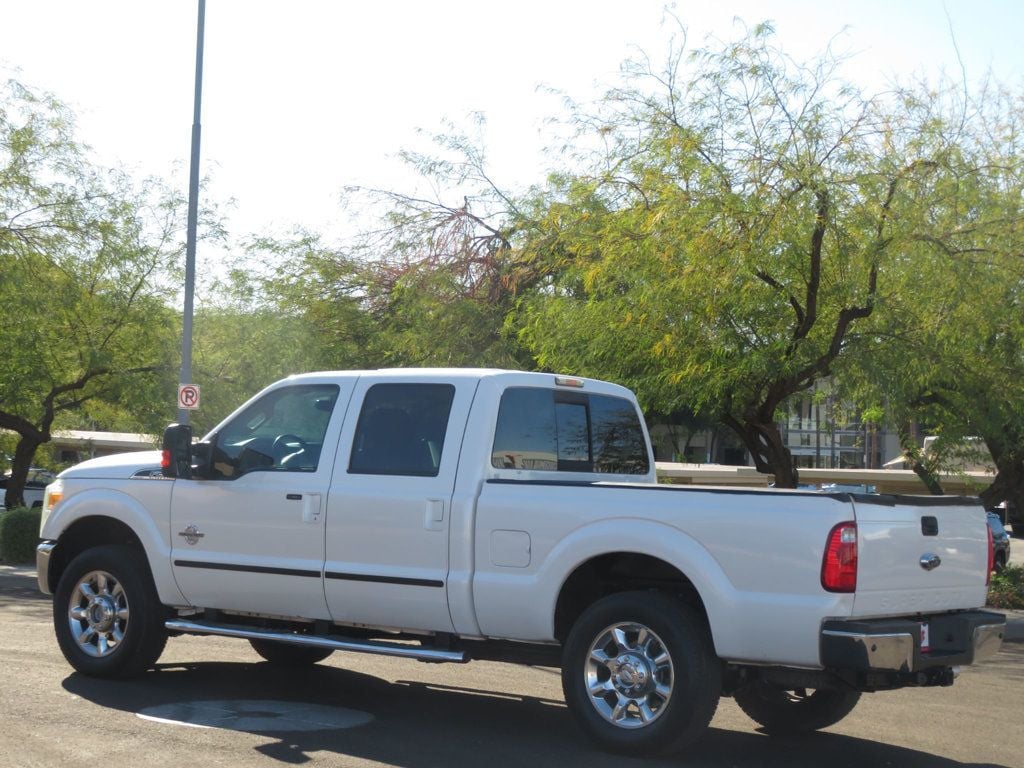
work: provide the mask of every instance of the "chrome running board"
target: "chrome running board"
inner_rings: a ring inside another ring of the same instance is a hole
[[[273,641],[302,646],[414,659],[423,661],[464,663],[469,661],[464,652],[426,648],[410,644],[375,641],[354,640],[339,636],[300,634],[207,622],[174,619],[164,622],[168,630],[184,633]]]

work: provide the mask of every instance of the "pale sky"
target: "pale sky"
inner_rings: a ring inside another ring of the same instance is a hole
[[[545,118],[565,116],[558,98],[537,87],[544,84],[586,101],[614,82],[621,62],[639,47],[660,60],[676,27],[664,24],[662,0],[519,0],[515,3],[462,0],[353,2],[208,0],[202,122],[202,169],[213,180],[208,194],[220,201],[235,200],[228,224],[232,234],[286,230],[293,225],[340,233],[339,191],[352,184],[403,189],[414,183],[394,155],[404,147],[424,146],[416,130],[437,131],[445,119],[464,125],[470,112],[484,112],[488,122],[486,140],[494,179],[510,188],[541,181],[550,164],[540,151],[551,141]],[[192,115],[197,4],[194,0],[36,0],[5,3],[0,30],[0,67],[31,86],[51,90],[77,112],[80,139],[93,147],[97,161],[186,183]],[[837,47],[856,54],[846,74],[871,90],[882,90],[887,78],[945,71],[960,75],[950,32],[950,20],[970,80],[978,80],[990,67],[1001,80],[1019,83],[1024,69],[1024,2],[1013,0],[861,0],[847,2],[678,0],[672,7],[696,44],[710,33],[726,40],[737,35],[736,16],[750,23],[773,19],[781,46],[799,59],[813,55],[838,33]]]

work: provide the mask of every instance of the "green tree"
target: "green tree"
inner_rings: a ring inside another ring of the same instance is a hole
[[[334,251],[322,245],[318,234],[298,232],[287,238],[254,237],[242,244],[232,269],[204,288],[204,299],[195,316],[193,379],[203,387],[201,408],[192,414],[192,423],[199,432],[210,429],[264,386],[292,374],[318,370],[367,367],[372,359],[369,349],[374,339],[373,325],[363,306],[363,268],[338,256]]]
[[[133,186],[123,174],[95,169],[74,140],[72,116],[53,98],[8,81],[0,97],[0,349],[4,349],[4,363],[0,370],[0,427],[18,434],[5,501],[8,507],[21,503],[25,477],[38,447],[49,440],[57,420],[100,401],[114,402],[134,391],[159,387],[172,356],[174,319],[166,304],[169,288],[166,276],[180,252],[177,242],[180,199],[155,183]]]
[[[236,296],[235,309],[249,308],[272,312],[293,327],[293,333],[301,338],[302,355],[306,368],[352,368],[371,364],[370,352],[377,330],[367,312],[367,299],[370,288],[370,272],[365,264],[324,243],[322,236],[307,232],[298,232],[286,239],[256,238],[247,245],[245,278],[236,272],[233,290]]]
[[[908,269],[906,244],[942,250],[946,236],[928,217],[937,183],[946,173],[943,137],[913,115],[892,111],[888,100],[868,98],[838,77],[839,60],[827,53],[808,64],[798,64],[773,45],[771,26],[761,25],[737,42],[691,55],[692,75],[684,79],[682,51],[675,51],[664,72],[654,72],[646,61],[629,69],[632,79],[606,97],[595,115],[578,114],[579,145],[604,148],[589,159],[591,172],[555,176],[547,193],[547,212],[523,247],[551,281],[522,304],[522,338],[543,365],[616,379],[635,388],[645,407],[668,412],[684,407],[722,422],[739,435],[759,471],[774,474],[779,487],[795,487],[798,475],[777,423],[789,400],[836,372],[851,349],[864,341],[870,319],[889,288],[892,275]]]
[[[440,158],[408,152],[403,157],[432,191],[420,195],[365,188],[348,189],[349,202],[364,212],[380,213],[380,224],[359,234],[343,247],[328,247],[312,235],[282,242],[263,241],[259,246],[277,267],[265,285],[281,311],[297,312],[326,344],[325,354],[336,365],[353,363],[365,366],[462,366],[531,367],[532,359],[504,323],[530,276],[516,260],[512,242],[522,218],[513,199],[490,180],[480,144],[455,131],[434,137]]]
[[[888,419],[906,435],[909,422],[923,423],[938,440],[930,455],[922,455],[921,447],[905,441],[904,450],[933,494],[942,492],[936,473],[990,458],[971,454],[972,439],[980,440],[998,471],[993,484],[981,493],[988,505],[1008,499],[1024,510],[1024,266],[1020,246],[1024,232],[1024,167],[1021,154],[1024,123],[1021,94],[986,82],[974,94],[943,83],[903,93],[900,105],[919,122],[928,124],[941,152],[944,173],[937,176],[930,197],[931,234],[907,245],[906,255],[913,267],[893,277],[903,283],[894,287],[875,319],[873,341],[844,375],[865,402],[886,408]]]
[[[478,114],[474,119],[475,137],[454,129],[431,137],[437,154],[405,152],[402,157],[431,191],[418,195],[371,189],[354,189],[349,192],[386,210],[384,226],[356,241],[352,256],[371,265],[367,306],[380,330],[378,356],[385,364],[531,368],[535,362],[506,322],[519,295],[531,285],[535,275],[526,267],[514,245],[524,227],[529,226],[529,217],[520,207],[523,203],[491,179],[481,136],[484,120]]]

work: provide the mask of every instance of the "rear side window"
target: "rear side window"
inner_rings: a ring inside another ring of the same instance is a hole
[[[368,390],[359,416],[350,459],[349,472],[355,474],[434,476],[438,474],[455,387],[447,384],[376,384]]]
[[[646,474],[649,470],[647,448],[636,410],[629,400],[610,396],[536,388],[510,388],[504,392],[500,405],[491,462],[495,468],[606,473],[613,474]]]

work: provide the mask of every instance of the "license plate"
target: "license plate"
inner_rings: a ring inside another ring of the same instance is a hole
[[[930,651],[929,623],[922,623],[920,626],[920,646],[921,652],[926,653]]]

